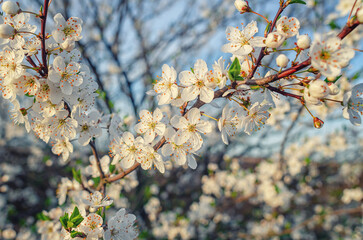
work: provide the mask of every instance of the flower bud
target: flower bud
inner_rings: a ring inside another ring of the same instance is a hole
[[[243,13],[247,12],[248,8],[249,8],[247,3],[245,1],[241,0],[235,0],[234,4],[236,8],[239,12]]]
[[[339,94],[340,90],[337,85],[333,83],[329,83],[328,85],[329,89],[331,95],[335,95]]]
[[[356,15],[359,22],[362,23],[363,23],[363,6],[361,6],[359,10],[358,10]]]
[[[286,55],[282,54],[280,54],[276,59],[276,63],[278,66],[283,68],[286,67],[289,61],[289,60]]]
[[[285,37],[282,35],[276,32],[273,32],[268,34],[266,39],[265,42],[266,46],[272,48],[277,48],[281,46],[285,40]]]
[[[326,82],[320,79],[319,79],[312,81],[309,85],[309,92],[312,97],[321,99],[329,95],[330,93],[329,87],[328,86]]]
[[[310,47],[311,40],[310,39],[308,35],[299,35],[297,38],[297,46],[301,49],[306,49]]]
[[[324,124],[324,122],[320,119],[316,117],[314,117],[313,121],[314,119],[314,127],[318,129],[322,128]]]
[[[0,38],[7,39],[15,35],[15,29],[11,26],[7,24],[0,24]]]
[[[3,12],[4,12],[9,15],[14,15],[18,13],[19,11],[19,7],[15,2],[7,1],[2,4],[2,8]]]

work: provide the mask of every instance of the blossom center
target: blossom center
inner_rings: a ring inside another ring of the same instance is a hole
[[[330,52],[326,51],[327,50],[322,50],[320,54],[320,58],[323,60],[327,60],[330,59],[331,55]]]
[[[76,32],[73,28],[69,27],[65,27],[63,30],[64,34],[67,36],[71,35],[71,34]]]
[[[195,132],[196,130],[196,124],[190,124],[188,127],[188,131],[191,132]]]

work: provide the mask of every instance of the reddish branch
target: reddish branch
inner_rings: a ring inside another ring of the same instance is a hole
[[[277,12],[273,21],[268,32],[265,33],[264,37],[266,38],[268,34],[272,32],[280,15],[287,6],[288,5],[284,4],[282,5],[281,5]],[[252,78],[254,75],[258,67],[260,66],[262,59],[265,55],[265,51],[266,47],[263,47],[260,52],[259,56],[255,65],[248,77],[248,78]]]
[[[283,71],[283,72],[277,74],[271,75],[267,77],[258,79],[250,79],[250,78],[245,81],[240,82],[239,84],[256,85],[265,85],[265,84],[273,82],[286,77],[310,65],[311,63],[311,56],[310,58],[299,64]],[[355,21],[351,23],[347,23],[346,25],[337,36],[342,39],[343,39],[351,32],[360,24],[358,20],[355,20]],[[255,69],[259,66],[257,61]]]

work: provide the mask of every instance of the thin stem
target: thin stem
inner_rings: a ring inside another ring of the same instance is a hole
[[[333,101],[334,102],[341,103],[342,105],[343,101],[332,99],[325,98],[324,100]]]
[[[29,11],[23,11],[23,10],[20,12],[25,13],[32,14],[36,16],[37,17],[39,17],[39,14]]]
[[[252,11],[250,12],[253,13],[261,17],[269,24],[270,22],[266,17],[256,12]]]
[[[357,0],[355,0],[354,4],[353,5],[347,20],[347,24],[348,23],[352,14],[354,8],[357,2]]]
[[[275,69],[266,65],[261,64],[259,65],[270,69],[270,70],[274,70],[273,71],[277,72],[279,71]]]
[[[315,117],[307,107],[306,104],[303,104],[303,105],[310,115],[314,118],[315,118]]]
[[[36,34],[31,32],[25,31],[18,31],[15,33],[20,34],[18,33],[30,34],[35,36],[40,39],[42,39]]]
[[[218,119],[215,118],[208,115],[204,113],[200,113],[203,115],[218,122]]]

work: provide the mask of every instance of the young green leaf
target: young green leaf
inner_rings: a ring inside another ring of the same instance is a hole
[[[76,227],[85,219],[80,215],[76,217],[71,220],[74,225],[74,227]]]
[[[44,215],[44,213],[40,212],[42,213],[38,213],[36,216],[36,217],[38,220],[47,221],[51,220],[52,219],[48,216]]]
[[[241,68],[238,58],[235,58],[228,72],[229,77],[231,81],[237,81],[238,78],[238,81],[241,77],[240,76],[239,77]]]
[[[70,217],[71,222],[74,218],[75,218],[79,216],[81,216],[79,210],[77,206],[76,205],[73,211],[71,216]]]
[[[69,216],[68,213],[65,213],[64,215],[60,217],[60,221],[62,225],[66,230],[68,227]]]
[[[289,3],[290,4],[298,3],[299,4],[305,4],[306,6],[306,2],[301,0],[290,0]]]
[[[80,237],[84,237],[86,235],[84,233],[76,231],[73,230],[72,232],[71,230],[71,234],[70,234],[72,238]]]
[[[79,169],[78,171],[73,168],[72,167],[72,171],[73,177],[77,182],[82,183],[81,176],[81,172]]]

